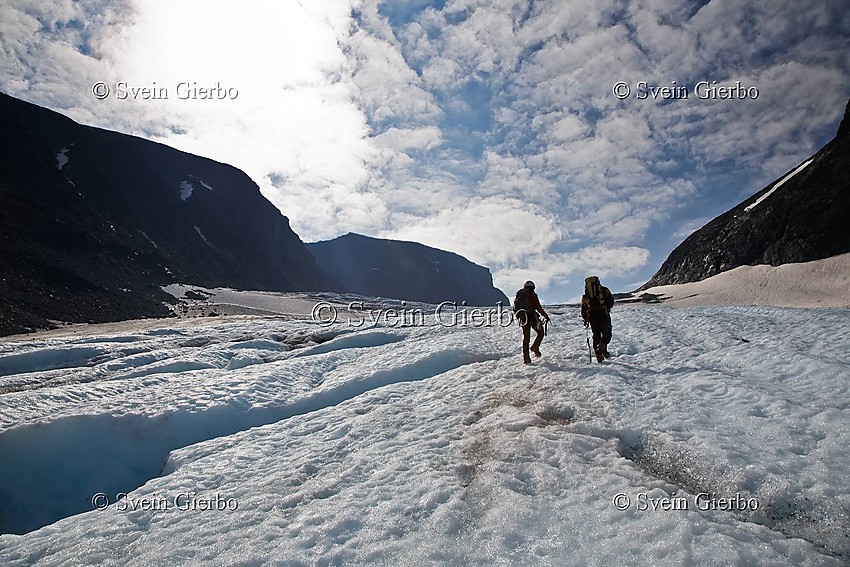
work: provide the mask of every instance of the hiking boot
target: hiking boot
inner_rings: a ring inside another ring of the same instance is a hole
[[[533,350],[530,351],[537,357],[541,357],[542,356],[540,350],[538,349],[535,349]]]
[[[608,348],[603,348],[603,355],[605,359],[610,359],[610,355],[607,349]]]
[[[529,364],[531,363],[531,359],[529,358],[525,358],[524,360],[524,364]]]

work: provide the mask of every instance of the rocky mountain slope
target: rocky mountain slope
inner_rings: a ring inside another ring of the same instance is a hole
[[[656,286],[700,281],[739,266],[765,264],[776,266],[790,263],[814,261],[850,252],[850,140],[850,104],[849,102],[836,137],[809,159],[797,164],[781,177],[748,199],[714,219],[683,241],[669,256],[655,275],[640,290]]]
[[[199,285],[282,291],[336,289],[336,285],[318,266],[284,216],[262,196],[256,184],[236,168],[135,137],[80,125],[62,115],[0,93],[0,280],[0,335],[49,326],[51,321],[98,322],[169,314],[162,302],[170,299],[159,287],[174,282],[191,282]]]
[[[308,244],[308,248],[314,255],[321,267],[338,281],[346,292],[369,296],[377,296],[432,303],[447,301],[465,302],[469,305],[486,305],[493,306],[500,301],[506,306],[510,304],[505,294],[493,287],[492,276],[487,268],[473,263],[459,255],[411,242],[380,239],[350,233],[332,240]]]

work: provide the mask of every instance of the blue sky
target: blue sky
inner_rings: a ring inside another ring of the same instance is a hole
[[[237,166],[249,174],[307,242],[351,232],[416,241],[456,252],[493,270],[496,285],[510,295],[527,279],[534,279],[545,302],[563,301],[579,296],[585,275],[596,274],[615,291],[631,290],[647,280],[687,234],[801,163],[833,136],[850,93],[850,17],[843,0],[808,3],[713,0],[709,2],[660,1],[376,1],[360,0],[226,2],[211,0],[85,2],[12,0],[0,6],[0,90],[59,111],[83,123],[139,135]],[[744,98],[699,97],[694,90],[699,83],[721,87],[738,85],[749,90]],[[187,88],[221,86],[239,94],[222,100],[180,99]],[[166,89],[167,98],[116,97],[118,82],[137,88]],[[679,87],[673,98],[653,97],[649,87]],[[91,86],[101,80],[111,89],[105,100],[94,97]],[[629,93],[614,94],[617,82],[627,85]]]

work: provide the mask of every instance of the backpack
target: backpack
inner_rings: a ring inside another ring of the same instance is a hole
[[[597,276],[591,276],[585,279],[585,291],[584,295],[587,301],[589,311],[590,310],[607,309],[608,307],[605,294]]]
[[[527,312],[531,310],[530,289],[528,288],[523,288],[517,291],[513,305],[514,313],[519,313],[517,312],[523,311]]]
[[[539,319],[536,310],[532,309],[531,296],[533,290],[529,288],[521,288],[516,294],[513,307],[517,322],[521,327],[529,323],[536,329],[539,324]]]

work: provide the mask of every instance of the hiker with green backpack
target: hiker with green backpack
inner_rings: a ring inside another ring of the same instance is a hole
[[[543,308],[535,291],[535,284],[531,281],[526,281],[522,289],[517,291],[513,306],[516,318],[522,329],[523,335],[522,347],[524,363],[528,365],[531,361],[530,352],[534,353],[536,357],[542,356],[539,349],[544,336],[544,322],[549,323],[549,316]],[[533,327],[537,333],[534,343],[530,345],[530,334]],[[540,314],[544,318],[541,322]]]
[[[585,279],[585,288],[581,304],[581,314],[586,328],[590,325],[593,335],[593,347],[598,363],[610,357],[607,347],[612,337],[612,328],[610,310],[614,304],[614,299],[609,289],[601,284],[597,276],[590,276]]]

